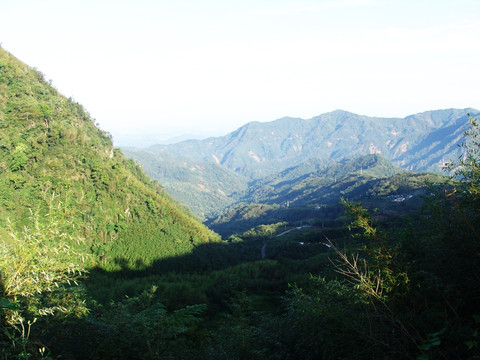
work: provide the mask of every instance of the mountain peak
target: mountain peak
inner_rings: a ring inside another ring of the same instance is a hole
[[[358,115],[348,111],[340,109],[336,109],[326,114],[339,115],[353,115],[358,116]]]

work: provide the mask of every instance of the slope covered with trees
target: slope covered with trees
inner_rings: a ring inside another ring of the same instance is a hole
[[[28,224],[29,208],[43,215],[52,195],[77,224],[78,234],[90,240],[85,247],[93,249],[95,261],[110,267],[116,258],[122,256],[133,266],[138,259],[148,263],[162,254],[169,256],[190,251],[193,245],[218,240],[215,235],[192,218],[190,214],[172,201],[159,185],[149,179],[133,161],[126,159],[118,149],[114,149],[109,135],[98,129],[86,111],[77,103],[58,94],[54,88],[44,81],[42,74],[29,68],[2,50],[0,60],[0,120],[1,140],[0,147],[2,172],[0,178],[1,226],[5,229],[7,218],[19,225]]]
[[[239,201],[205,222],[211,228],[225,237],[237,232],[243,232],[253,227],[263,224],[272,224],[282,221],[286,221],[293,225],[311,224],[323,226],[338,223],[337,218],[342,217],[343,209],[338,200],[342,197],[351,201],[361,201],[369,210],[377,209],[376,216],[399,216],[419,209],[427,192],[425,188],[427,183],[438,184],[445,181],[445,177],[437,173],[411,172],[397,167],[380,155],[367,155],[333,164],[320,170],[309,172],[304,170],[310,167],[304,164],[286,170],[276,175],[253,183]]]
[[[341,276],[333,276],[328,272],[311,278],[310,285],[303,287],[295,286],[290,295],[291,323],[300,340],[296,345],[304,358],[312,359],[320,357],[355,358],[479,359],[479,342],[480,319],[477,305],[480,298],[480,280],[478,269],[480,262],[479,180],[480,128],[472,118],[472,127],[467,133],[463,156],[449,167],[455,172],[452,181],[433,193],[423,211],[407,225],[386,230],[360,203],[345,202],[347,213],[352,219],[350,227],[354,237],[334,250],[330,271],[336,271]]]

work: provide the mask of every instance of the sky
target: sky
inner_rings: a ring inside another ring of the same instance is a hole
[[[62,94],[82,104],[103,130],[112,134],[116,146],[145,146],[178,136],[203,137],[224,135],[251,121],[271,121],[286,116],[308,118],[338,109],[369,116],[401,117],[433,109],[480,107],[480,1],[474,0],[155,0],[0,0],[0,42],[2,47],[27,64],[40,70]]]

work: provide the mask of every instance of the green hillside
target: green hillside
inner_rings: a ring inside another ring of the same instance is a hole
[[[316,201],[325,202],[325,200],[319,200],[320,196],[311,194],[317,192],[329,193],[329,188],[334,188],[340,186],[337,182],[351,176],[357,175],[361,179],[383,178],[395,175],[406,171],[395,166],[383,156],[375,154],[370,155],[358,156],[350,160],[346,159],[340,162],[334,163],[319,169],[311,169],[314,171],[306,172],[307,165],[312,163],[312,160],[294,167],[287,169],[276,175],[268,178],[257,181],[250,187],[244,196],[243,201],[253,200],[268,203],[275,203],[280,204],[286,201],[299,204]],[[327,202],[337,202],[338,196],[332,195]]]
[[[0,283],[0,311],[7,310],[1,320],[0,348],[6,344],[1,358],[30,353],[28,349],[20,349],[30,336],[61,353],[61,348],[72,342],[72,327],[85,327],[88,313],[101,301],[109,301],[139,294],[152,285],[150,281],[126,288],[119,286],[118,279],[125,272],[143,271],[149,267],[151,274],[186,269],[184,260],[171,261],[175,259],[190,256],[189,269],[209,267],[209,259],[198,255],[197,247],[220,243],[220,237],[201,224],[191,213],[170,198],[159,184],[149,179],[138,165],[124,157],[120,150],[114,149],[109,135],[95,126],[94,121],[81,105],[59,94],[56,89],[46,82],[40,72],[30,68],[0,48]],[[62,331],[65,337],[62,341],[53,340],[58,336],[51,331]],[[82,336],[89,336],[90,331],[84,328]],[[162,266],[158,265],[160,261],[168,261]],[[83,322],[75,325],[76,319]]]
[[[29,209],[39,213],[41,217],[45,214],[50,201],[60,205],[64,214],[74,220],[78,234],[87,240],[84,246],[93,252],[93,261],[108,268],[115,267],[115,258],[123,258],[131,267],[140,262],[147,263],[162,257],[184,254],[192,250],[195,245],[219,240],[217,236],[203,226],[171,199],[159,185],[149,179],[133,161],[126,159],[118,149],[114,149],[109,135],[96,127],[93,120],[80,104],[62,96],[44,80],[41,73],[29,68],[2,49],[0,55],[0,165],[2,169],[0,176],[0,227],[5,228],[7,218],[19,227],[29,223]]]

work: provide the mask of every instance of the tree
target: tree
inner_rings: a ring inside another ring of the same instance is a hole
[[[14,172],[25,168],[28,159],[26,153],[27,148],[25,144],[19,143],[16,147],[12,154],[12,160],[10,164],[10,170]]]

